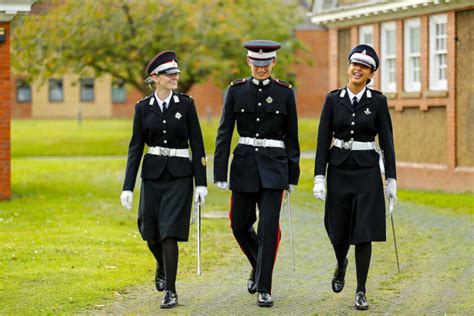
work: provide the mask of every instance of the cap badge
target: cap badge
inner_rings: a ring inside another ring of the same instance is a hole
[[[371,110],[370,112],[369,108],[365,108],[367,109],[363,112],[367,115],[370,115],[371,114]]]
[[[261,48],[259,51],[260,54],[263,54],[263,50]]]
[[[367,53],[366,50],[363,50],[362,53],[364,55],[368,54]]]
[[[201,160],[201,162],[202,166],[206,166],[207,162],[206,161],[206,157],[202,157]]]
[[[179,98],[176,94],[175,96],[174,94],[173,99],[175,103],[179,103]]]
[[[270,104],[274,101],[273,100],[270,96],[268,98],[267,96],[266,102]]]
[[[178,111],[175,115],[175,119],[176,118],[179,120],[182,116]]]

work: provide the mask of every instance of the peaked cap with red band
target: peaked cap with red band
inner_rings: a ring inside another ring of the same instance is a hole
[[[148,64],[146,68],[146,72],[149,76],[153,74],[171,74],[180,73],[178,66],[178,60],[175,52],[171,50],[167,50],[157,54]]]

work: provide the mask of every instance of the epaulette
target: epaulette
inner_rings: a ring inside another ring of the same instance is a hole
[[[233,86],[240,84],[241,84],[247,81],[247,79],[245,78],[241,78],[243,79],[238,79],[231,82],[230,85]]]
[[[146,96],[140,100],[136,102],[138,103],[137,104],[143,101],[144,101],[152,96],[152,94],[151,94],[147,96]]]
[[[184,94],[185,93],[179,93],[180,95],[185,97],[188,98],[193,99],[192,96]]]
[[[275,79],[275,82],[280,85],[291,89],[292,87],[293,86],[289,83],[278,79]]]

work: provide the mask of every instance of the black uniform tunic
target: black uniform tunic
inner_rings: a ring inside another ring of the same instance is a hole
[[[294,94],[290,85],[284,82],[271,79],[258,82],[250,78],[234,81],[228,89],[216,140],[216,146],[214,160],[214,182],[226,182],[231,141],[235,123],[240,137],[280,140],[284,142],[286,148],[266,147],[257,147],[241,144],[236,145],[230,169],[230,187],[232,191],[230,217],[234,236],[256,272],[255,279],[258,291],[270,293],[272,273],[280,238],[279,217],[283,190],[288,189],[289,184],[297,185],[299,177],[299,151],[297,116]],[[256,220],[256,204],[259,209],[258,235],[252,227]]]
[[[190,147],[192,152],[192,162],[188,158],[151,155],[147,153],[143,159],[141,175],[142,179],[142,185],[138,218],[138,226],[143,239],[152,241],[161,240],[167,237],[173,237],[180,241],[187,241],[189,233],[189,222],[193,190],[192,181],[194,175],[195,186],[206,186],[206,166],[205,153],[201,130],[193,99],[183,94],[173,93],[167,111],[163,114],[154,95],[150,95],[137,103],[133,122],[133,133],[130,141],[126,171],[123,189],[133,191],[145,144],[149,147],[159,146],[168,148],[185,149]]]
[[[386,97],[376,90],[367,89],[355,109],[348,97],[347,88],[331,91],[326,97],[320,120],[315,166],[315,175],[325,175],[327,165],[327,195],[325,207],[325,226],[332,244],[354,244],[371,241],[386,241],[385,224],[385,207],[382,178],[379,163],[379,154],[374,150],[351,150],[331,147],[333,137],[346,141],[373,142],[377,134],[379,143],[384,155],[385,177],[396,179],[395,156],[393,140],[392,126]]]

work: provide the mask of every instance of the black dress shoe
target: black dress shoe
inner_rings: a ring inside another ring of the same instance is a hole
[[[340,268],[337,264],[332,280],[332,288],[335,293],[337,293],[341,292],[344,287],[345,281],[345,276],[348,263],[348,259],[346,257],[345,259],[344,266]]]
[[[355,298],[355,308],[358,310],[368,310],[369,306],[365,296],[365,293],[360,291],[361,292],[357,292]]]
[[[250,294],[254,294],[256,291],[255,272],[256,271],[252,269],[251,274],[250,272],[249,278],[247,283],[247,287],[248,291]]]
[[[165,295],[162,301],[161,302],[160,307],[163,309],[172,308],[177,306],[178,304],[178,298],[177,294],[169,290],[167,290],[166,292],[165,290]]]
[[[271,295],[268,293],[259,293],[258,295],[257,304],[258,306],[263,307],[269,307],[273,306],[273,301]]]
[[[164,291],[165,287],[165,274],[163,269],[162,269],[157,265],[155,277],[155,284],[157,291],[161,292]]]

